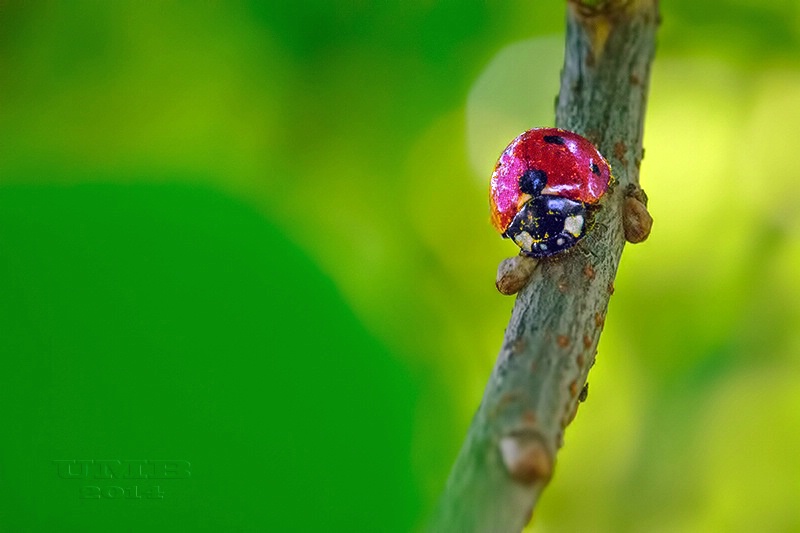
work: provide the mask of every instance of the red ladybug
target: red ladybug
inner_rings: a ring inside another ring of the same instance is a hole
[[[610,167],[598,150],[586,139],[576,133],[554,128],[536,128],[523,133],[513,140],[500,156],[491,178],[490,199],[492,223],[504,238],[511,238],[521,249],[522,254],[535,257],[549,256],[572,247],[588,232],[597,203],[607,191],[612,179]]]

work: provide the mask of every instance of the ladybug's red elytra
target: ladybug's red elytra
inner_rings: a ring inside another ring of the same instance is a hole
[[[512,239],[520,248],[523,255],[538,257],[549,256],[574,246],[589,230],[596,205],[608,189],[613,178],[608,163],[590,141],[575,133],[555,128],[536,128],[524,132],[512,141],[500,156],[491,178],[490,190],[491,221],[503,237]]]

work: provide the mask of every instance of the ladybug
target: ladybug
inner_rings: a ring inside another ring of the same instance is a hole
[[[504,238],[510,238],[519,246],[523,255],[534,257],[550,256],[574,246],[591,228],[595,211],[599,208],[598,203],[608,189],[613,179],[608,163],[590,141],[575,133],[555,128],[536,128],[524,132],[512,141],[498,159],[490,183],[491,222]]]

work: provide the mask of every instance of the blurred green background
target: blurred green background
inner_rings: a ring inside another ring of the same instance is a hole
[[[251,2],[4,2],[0,9],[0,531],[406,531],[419,527],[436,502],[497,354],[513,301],[497,294],[492,284],[497,262],[515,251],[488,224],[487,182],[494,160],[508,141],[527,127],[551,124],[561,62],[564,9],[562,2],[360,1]],[[800,120],[800,5],[795,0],[710,2],[665,1],[648,111],[642,179],[656,224],[648,242],[625,250],[586,403],[568,431],[554,479],[534,515],[534,531],[800,531],[800,229],[797,145]],[[53,460],[186,460],[192,465],[189,479],[61,479]],[[110,486],[162,489],[164,499],[117,497]],[[79,497],[87,484],[106,490],[99,500]]]

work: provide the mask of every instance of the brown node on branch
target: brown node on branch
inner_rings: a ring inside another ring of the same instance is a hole
[[[539,481],[548,481],[552,475],[554,462],[552,456],[547,450],[540,435],[536,431],[524,430],[507,435],[502,438],[499,444],[499,448],[503,462],[509,475],[515,480],[526,485]]]
[[[577,13],[584,17],[588,17],[600,15],[613,15],[624,11],[634,6],[640,0],[569,0],[569,4],[576,9]]]
[[[496,282],[496,288],[501,294],[508,295],[513,295],[520,291],[529,281],[538,263],[536,259],[527,256],[519,255],[503,260],[498,267]]]
[[[613,28],[617,23],[618,19],[634,4],[636,0],[570,0],[569,5],[575,15],[576,20],[583,26],[590,38],[591,47],[590,52],[585,59],[588,67],[593,67],[598,59],[602,56],[606,42]]]
[[[626,240],[631,243],[640,243],[647,239],[652,229],[653,219],[646,207],[648,199],[645,193],[641,188],[632,185],[627,188],[623,208],[623,227]]]

